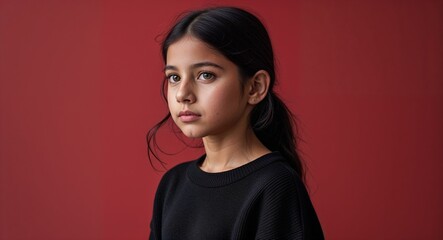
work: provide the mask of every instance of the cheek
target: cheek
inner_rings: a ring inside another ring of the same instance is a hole
[[[213,108],[215,114],[219,114],[233,110],[241,105],[241,94],[240,90],[232,87],[228,87],[219,88],[205,93],[205,99],[207,99],[207,104],[212,110]]]
[[[170,111],[171,109],[172,108],[175,101],[175,99],[173,91],[168,88],[166,94],[168,107]]]

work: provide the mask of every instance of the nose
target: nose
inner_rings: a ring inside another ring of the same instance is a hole
[[[176,93],[176,98],[177,102],[184,103],[191,103],[195,102],[196,99],[194,91],[195,91],[194,86],[192,79],[182,79]]]

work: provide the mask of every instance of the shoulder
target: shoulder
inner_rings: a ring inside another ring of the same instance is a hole
[[[284,157],[279,154],[273,156],[272,162],[265,167],[258,171],[259,177],[263,180],[265,188],[291,188],[304,187],[303,181],[293,168],[289,166]]]
[[[263,239],[288,239],[297,236],[305,236],[306,239],[323,239],[322,230],[308,193],[302,180],[293,168],[283,159],[282,161],[275,161],[262,169],[260,176],[264,178],[264,183],[261,189],[260,193],[257,197],[257,206],[260,210],[259,219],[259,227],[258,236]]]
[[[266,206],[267,205],[272,209],[278,206],[286,208],[300,209],[306,202],[310,202],[310,198],[304,183],[295,170],[290,167],[286,162],[281,161],[277,161],[263,169],[260,178],[264,181],[259,191],[258,199]]]
[[[190,164],[191,164],[195,161],[185,161],[187,162],[183,162],[176,165],[170,169],[166,171],[162,178],[162,181],[172,178],[176,177],[186,172],[186,170]]]
[[[259,186],[257,200],[272,208],[279,206],[283,208],[293,208],[298,209],[307,207],[312,208],[309,194],[303,181],[294,169],[289,164],[280,154],[272,163],[261,169],[256,177]]]
[[[277,152],[274,152],[254,161],[259,161],[254,165],[258,166],[250,176],[244,179],[244,182],[249,183],[249,189],[258,201],[266,201],[266,199],[276,199],[289,197],[295,199],[295,201],[291,201],[296,204],[298,198],[307,198],[304,183],[300,177],[281,154]]]
[[[178,181],[182,180],[186,177],[186,173],[189,166],[197,161],[198,160],[194,160],[192,161],[188,161],[181,163],[178,164],[165,172],[161,179],[160,183],[159,184],[159,188],[163,187],[166,185],[173,184]]]
[[[197,159],[180,163],[176,165],[170,169],[166,171],[162,177],[158,186],[159,191],[161,189],[174,187],[175,188],[184,183],[187,178],[188,172],[191,165],[195,164],[203,158],[205,156],[202,156]]]

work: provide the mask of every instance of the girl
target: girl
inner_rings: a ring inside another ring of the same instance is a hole
[[[219,7],[191,12],[180,19],[168,32],[162,44],[162,52],[165,65],[164,95],[169,106],[169,114],[147,133],[149,158],[157,158],[155,136],[158,129],[171,118],[186,137],[193,138],[202,138],[205,154],[195,161],[183,163],[169,170],[162,178],[155,197],[150,239],[323,239],[321,227],[303,183],[304,176],[303,165],[296,151],[296,139],[294,135],[292,114],[274,92],[275,78],[273,51],[267,31],[257,17],[241,9],[230,7]]]

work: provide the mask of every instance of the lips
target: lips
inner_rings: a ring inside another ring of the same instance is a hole
[[[186,123],[188,122],[192,122],[197,120],[202,116],[191,111],[181,111],[178,115],[178,117],[181,121]]]

